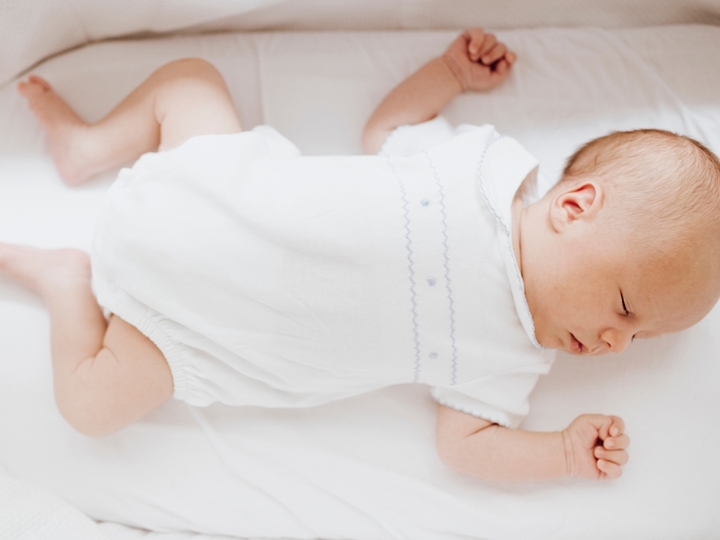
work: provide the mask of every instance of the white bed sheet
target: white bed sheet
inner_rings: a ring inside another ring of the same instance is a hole
[[[196,33],[226,31],[293,30],[368,30],[433,29],[478,26],[505,28],[596,25],[605,28],[614,28],[669,24],[717,24],[720,20],[720,0],[559,0],[506,0],[502,3],[473,0],[277,0],[144,0],[124,0],[121,6],[114,0],[34,0],[27,2],[0,0],[0,84],[49,56],[96,41],[132,35],[157,35],[170,32]]]
[[[0,281],[0,463],[13,475],[53,491],[92,518],[155,531],[152,535],[108,523],[101,528],[110,537],[173,540],[196,533],[236,537],[395,539],[485,538],[489,539],[712,538],[720,528],[720,462],[716,458],[720,417],[719,309],[690,331],[633,344],[625,354],[585,361],[563,355],[533,394],[527,429],[560,429],[582,411],[623,415],[632,439],[631,460],[621,481],[604,483],[566,480],[530,485],[490,485],[452,473],[441,464],[433,449],[436,405],[423,386],[402,386],[312,409],[280,411],[216,406],[197,410],[172,401],[134,426],[106,439],[85,439],[66,426],[53,405],[46,311],[37,299],[6,281]],[[720,27],[680,26],[632,30],[519,30],[500,33],[521,58],[507,84],[488,94],[460,96],[445,112],[453,122],[494,123],[501,132],[514,136],[539,157],[545,173],[556,178],[564,159],[579,143],[615,128],[662,127],[695,136],[720,153]],[[375,33],[285,33],[189,37],[93,45],[49,61],[37,68],[86,119],[97,119],[157,66],[181,56],[201,56],[215,63],[225,76],[245,127],[269,122],[307,153],[359,153],[361,126],[377,102],[393,85],[447,45],[455,32]],[[48,247],[70,245],[88,249],[99,202],[113,175],[77,189],[64,188],[54,171],[39,128],[11,86],[0,87],[0,239]]]

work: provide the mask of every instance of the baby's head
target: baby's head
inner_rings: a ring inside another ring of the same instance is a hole
[[[638,130],[614,133],[587,143],[569,159],[561,181],[542,199],[524,210],[521,226],[521,266],[527,299],[534,319],[537,339],[542,345],[575,353],[597,354],[622,351],[633,338],[649,337],[688,328],[704,317],[720,297],[720,162],[710,150],[692,139],[659,130]]]

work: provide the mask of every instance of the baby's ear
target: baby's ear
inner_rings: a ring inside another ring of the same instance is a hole
[[[582,181],[568,186],[559,190],[551,200],[550,209],[550,218],[553,229],[557,232],[562,232],[569,226],[575,223],[593,218],[602,207],[603,197],[601,186],[593,181]]]

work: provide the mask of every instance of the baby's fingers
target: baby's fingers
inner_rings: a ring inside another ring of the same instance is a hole
[[[469,56],[473,61],[477,61],[480,57],[480,53],[485,37],[484,31],[480,28],[473,28],[465,31],[463,35],[467,41],[467,48]]]
[[[496,43],[493,47],[480,58],[480,60],[484,65],[489,66],[496,62],[505,56],[507,50],[505,45],[501,43]]]
[[[625,428],[624,421],[620,417],[614,416],[610,416],[612,423],[609,429],[609,435],[614,437],[624,432]]]
[[[594,449],[594,455],[598,460],[602,460],[611,462],[621,466],[627,464],[629,457],[627,453],[623,450],[607,450],[599,446]]]
[[[510,64],[503,58],[495,64],[494,69],[490,73],[490,79],[493,86],[496,86],[504,81],[508,74],[510,68]]]
[[[622,470],[621,466],[615,463],[600,458],[597,462],[597,466],[600,471],[605,478],[610,479],[615,479],[619,478],[622,474]]]
[[[492,34],[485,34],[482,44],[479,49],[477,56],[477,58],[473,58],[474,62],[484,58],[498,43],[496,37]]]
[[[623,420],[616,416],[597,416],[598,423],[596,425],[598,432],[599,439],[604,440],[609,437],[616,437],[623,433],[625,428]]]
[[[628,447],[630,442],[628,436],[624,434],[617,437],[607,437],[603,442],[603,446],[607,449],[624,449]]]
[[[509,69],[510,65],[505,59],[502,59],[496,64],[495,69],[495,74],[500,77],[504,78],[506,76]]]

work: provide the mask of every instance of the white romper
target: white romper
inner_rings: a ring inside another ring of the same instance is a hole
[[[510,240],[511,202],[519,188],[534,184],[537,162],[513,139],[499,136],[492,126],[462,126],[454,133],[442,118],[423,124],[397,128],[378,156],[306,157],[290,142],[267,125],[239,134],[198,136],[167,152],[144,154],[131,169],[123,169],[109,191],[96,232],[92,255],[93,288],[101,306],[132,324],[151,339],[165,355],[173,375],[174,397],[197,407],[219,402],[235,406],[308,407],[401,383],[431,384],[433,397],[442,404],[514,428],[528,412],[527,399],[539,375],[548,371],[554,355],[538,345]],[[427,151],[411,152],[416,144],[431,144]]]

